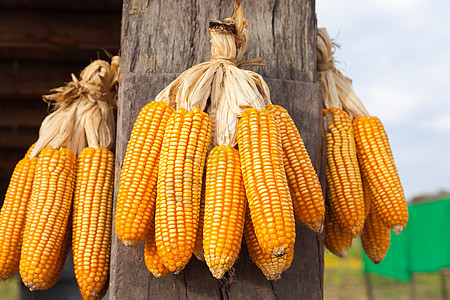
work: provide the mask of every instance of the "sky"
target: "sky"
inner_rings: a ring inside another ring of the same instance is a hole
[[[367,0],[363,1],[351,0],[316,0],[316,11],[319,27],[325,27],[330,35],[341,47],[335,52],[339,68],[353,80],[353,88],[371,114],[380,118],[388,135],[396,164],[407,200],[422,194],[433,194],[443,190],[450,190],[450,0]]]

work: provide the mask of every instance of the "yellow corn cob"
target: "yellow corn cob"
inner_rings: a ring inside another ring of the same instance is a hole
[[[204,224],[203,237],[203,244],[205,260],[213,276],[219,279],[232,267],[238,256],[241,246],[245,216],[246,202],[238,151],[230,146],[221,145],[213,148],[208,157],[206,171],[206,191]]]
[[[374,117],[361,117],[356,118],[353,122],[358,156],[363,175],[367,180],[372,199],[371,205],[376,210],[377,214],[386,226],[398,234],[403,230],[406,225],[408,218],[408,214],[407,205],[399,177],[390,147],[387,135],[382,124],[378,118]]]
[[[73,203],[73,226],[73,256],[74,268],[77,281],[81,294],[90,297],[96,297],[107,283],[109,272],[109,268],[112,219],[112,199],[114,175],[114,154],[109,150],[102,148],[97,148],[87,147],[79,154],[77,163],[75,191]]]
[[[0,279],[5,279],[17,272],[19,269],[20,253],[22,241],[22,236],[25,224],[25,218],[27,205],[31,194],[32,185],[37,158],[30,159],[26,154],[23,159],[18,162],[13,172],[0,213]]]
[[[56,284],[61,274],[65,264],[66,260],[71,248],[72,238],[72,227],[71,216],[69,219],[66,231],[64,234],[64,238],[58,255],[54,270],[52,275],[48,281],[44,283],[42,289],[48,289]]]
[[[41,151],[36,167],[35,177],[33,183],[32,193],[27,210],[20,262],[20,274],[25,285],[31,290],[44,289],[55,272],[56,264],[66,230],[71,207],[75,173],[75,156],[70,149],[53,150],[50,146]]]
[[[155,219],[155,235],[158,252],[162,259],[165,266],[172,272],[179,273],[188,262],[192,254],[195,242],[199,215],[202,179],[207,151],[209,147],[211,131],[211,121],[207,114],[196,108],[187,113],[184,108],[180,108],[172,114],[165,133],[162,147],[158,173],[157,200]]]
[[[375,210],[371,210],[365,224],[363,231],[361,235],[361,242],[364,250],[368,257],[376,264],[381,262],[385,256],[389,248],[390,244],[390,230],[384,224],[381,220],[377,215]]]
[[[343,231],[355,234],[360,233],[363,228],[365,215],[364,196],[362,185],[362,181],[357,158],[352,122],[348,114],[339,108],[329,108],[324,111],[325,121],[328,132],[326,135],[327,139],[327,186],[329,198],[329,203]]]
[[[313,230],[318,233],[322,232],[325,212],[325,205],[321,187],[318,177],[302,139],[297,129],[295,124],[286,110],[280,106],[270,104],[266,107],[272,114],[278,123],[281,137],[283,152],[283,160],[290,189],[292,198],[295,216],[304,224]]]
[[[204,214],[205,210],[205,189],[206,189],[205,185],[206,177],[205,179],[206,172],[204,172],[204,177],[202,180],[202,188],[201,192],[200,205],[199,218],[195,244],[194,246],[193,253],[197,258],[199,260],[204,262],[203,238]]]
[[[263,251],[258,242],[256,237],[255,232],[250,215],[250,211],[247,207],[246,213],[244,229],[244,237],[248,251],[249,255],[252,260],[258,267],[262,272],[268,280],[277,280],[281,278],[282,272],[288,268],[291,264],[293,257],[293,248],[285,255],[281,257],[277,257]]]
[[[294,251],[289,251],[291,252],[286,253],[286,259],[285,264],[283,268],[283,271],[287,270],[291,265],[293,261],[294,253]]]
[[[345,257],[347,253],[347,249],[351,246],[353,238],[357,236],[349,232],[343,231],[338,221],[337,217],[332,208],[328,208],[326,212],[325,220],[324,237],[324,242],[327,249],[331,252],[337,256],[341,258]]]
[[[33,143],[27,151],[24,157],[25,158],[26,158],[30,159],[31,157],[31,152],[33,151],[36,144],[37,143]]]
[[[362,176],[363,190],[364,197],[365,213],[365,219],[366,221],[371,210],[371,206],[370,191],[367,181],[364,176]]]
[[[250,108],[244,111],[238,124],[237,135],[243,178],[251,216],[258,242],[265,253],[281,256],[293,249],[295,238],[295,222],[292,203],[283,164],[283,155],[279,131],[276,123],[270,112],[264,109],[257,110]]]
[[[161,101],[156,102],[152,102],[143,107],[138,116],[133,128],[122,168],[116,207],[115,220],[115,232],[125,245],[132,246],[144,240],[150,225],[151,217],[154,213],[156,198],[156,192],[158,163],[163,137],[167,123],[172,111],[168,104]]]
[[[82,295],[82,299],[85,300],[98,300],[103,299],[108,289],[108,284],[107,284],[105,285],[104,285],[101,291],[97,293],[97,296],[91,296],[93,297]]]
[[[157,251],[155,239],[155,221],[153,220],[152,222],[146,238],[145,243],[144,258],[147,269],[157,278],[164,277],[170,274],[170,270],[165,267]]]

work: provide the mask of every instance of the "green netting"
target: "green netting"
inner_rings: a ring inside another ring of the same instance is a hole
[[[408,281],[412,272],[435,272],[441,269],[450,267],[450,199],[443,199],[439,201],[409,206],[409,220],[407,225],[403,232],[399,235],[391,234],[391,244],[388,252],[383,261],[379,264],[372,263],[368,257],[364,254],[363,259],[364,260],[365,272],[375,273],[401,280]]]

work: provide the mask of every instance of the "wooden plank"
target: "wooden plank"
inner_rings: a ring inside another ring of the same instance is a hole
[[[25,9],[23,8],[32,9],[59,10],[62,11],[70,10],[85,11],[121,11],[122,5],[123,0],[104,0],[100,1],[84,0],[71,1],[51,0],[0,0],[0,8],[7,9],[18,9],[16,8]]]
[[[29,98],[36,99],[36,101],[41,101],[41,95],[48,93],[50,89],[58,87],[71,80],[71,73],[79,75],[84,65],[80,64],[53,64],[47,63],[15,62],[0,62],[0,97],[3,99],[12,98]],[[87,65],[89,61],[84,64]]]
[[[141,0],[125,1],[123,10],[122,43],[121,51],[123,58],[121,69],[122,73],[179,73],[195,64],[208,60],[211,54],[209,44],[208,23],[211,18],[219,19],[229,17],[233,10],[233,0],[195,1],[193,6],[193,2],[188,0],[176,1],[149,2]],[[292,1],[282,1],[264,0],[262,1],[243,1],[244,16],[249,20],[249,45],[246,57],[251,58],[264,56],[267,66],[252,68],[265,77],[315,82],[316,23],[314,1],[310,0]]]
[[[26,150],[30,146],[37,140],[39,133],[39,129],[34,127],[18,128],[8,128],[0,127],[0,149],[21,149],[25,148]]]
[[[101,52],[105,49],[116,55],[119,48],[120,36],[120,12],[112,13],[94,13],[82,12],[78,13],[68,12],[25,11],[21,10],[2,10],[0,14],[0,56],[3,60],[7,59],[32,60],[61,61],[83,62],[87,64],[89,60],[97,58],[97,52]]]
[[[21,100],[15,99],[0,99],[0,115],[2,116],[0,119],[0,127],[34,127],[38,129],[40,125],[44,118],[48,115],[47,108],[47,104],[42,101],[37,95],[36,98],[32,99]]]
[[[125,2],[123,13],[122,42],[122,75],[119,92],[118,124],[116,158],[116,179],[115,192],[117,196],[120,170],[133,123],[140,109],[147,103],[178,74],[194,64],[208,59],[210,55],[209,38],[207,31],[207,23],[210,18],[221,18],[231,16],[234,0],[193,1],[176,1],[153,2],[139,1]],[[157,279],[147,271],[143,259],[143,244],[130,248],[125,247],[113,233],[112,242],[110,288],[110,299],[323,299],[323,236],[315,234],[301,224],[297,224],[297,237],[294,262],[291,268],[283,274],[283,278],[276,282],[267,281],[257,267],[250,261],[244,248],[236,265],[235,275],[219,281],[214,279],[203,263],[193,258],[180,274]],[[275,103],[281,103],[292,115],[301,132],[324,187],[324,148],[320,90],[315,81],[315,55],[316,25],[313,0],[291,1],[278,1],[262,0],[257,3],[249,1],[244,2],[244,15],[250,22],[250,42],[248,58],[263,55],[268,65],[262,68],[253,68],[265,76]]]

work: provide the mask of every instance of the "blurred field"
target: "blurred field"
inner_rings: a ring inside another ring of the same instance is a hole
[[[362,249],[358,241],[354,241],[353,247],[349,249],[347,256],[343,259],[338,258],[329,252],[325,250],[324,298],[326,300],[364,300],[368,299],[363,269],[364,269],[361,254]],[[373,300],[385,300],[434,299],[450,299],[449,297],[445,298],[440,274],[417,273],[413,275],[414,287],[411,286],[409,282],[405,282],[392,279],[374,274],[369,274],[370,280],[372,284]],[[411,294],[414,289],[413,295]]]
[[[14,300],[19,299],[19,284],[18,279],[17,281],[15,277],[13,277],[3,282],[1,280],[0,283],[0,300]]]
[[[340,259],[326,250],[325,255],[324,294],[324,300],[368,300],[361,256],[361,247],[359,243],[355,241],[353,246],[344,259]],[[424,299],[428,300],[443,299],[443,293],[440,274],[414,274],[415,290],[415,297],[411,297],[411,287],[409,283],[388,278],[373,274],[369,274],[372,284],[373,296],[373,300],[420,300]],[[19,280],[11,279],[5,282],[0,282],[0,300],[15,300],[19,299]]]

